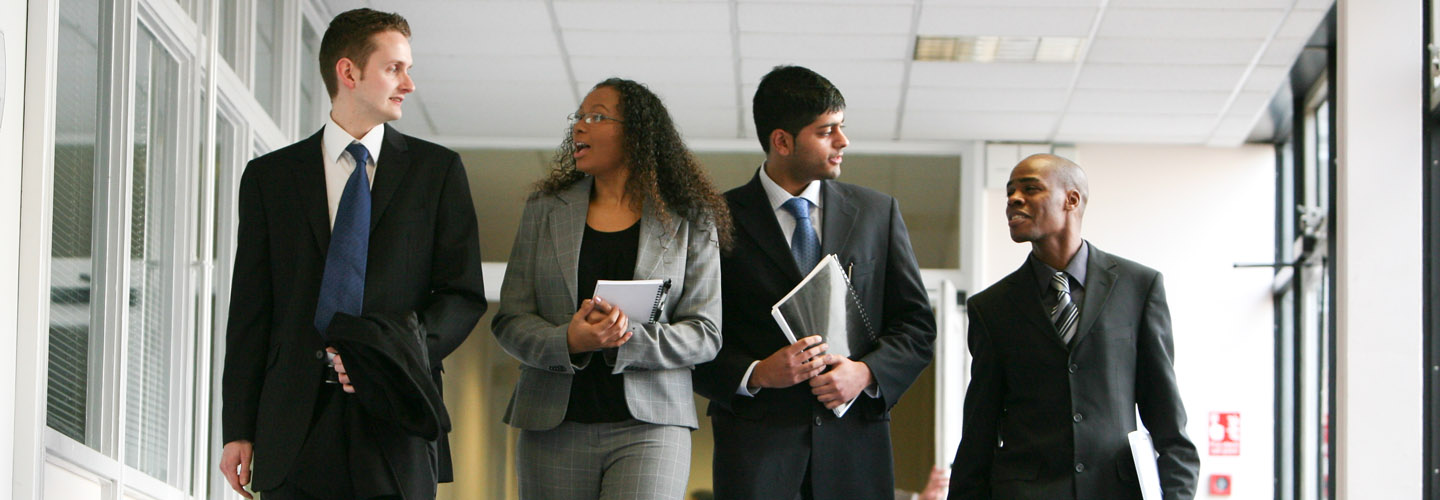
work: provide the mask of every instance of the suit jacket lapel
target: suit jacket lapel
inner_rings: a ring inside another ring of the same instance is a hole
[[[761,173],[757,168],[757,172],[750,182],[736,190],[735,202],[737,210],[732,214],[737,226],[750,235],[765,254],[783,270],[791,283],[798,283],[803,277],[791,253],[760,180]]]
[[[408,151],[408,145],[403,136],[390,125],[385,124],[384,143],[380,157],[382,162],[377,164],[375,176],[372,186],[371,232],[373,232],[375,228],[408,172],[410,164],[410,155]]]
[[[634,279],[647,279],[655,275],[655,271],[661,261],[662,257],[671,244],[681,224],[676,215],[672,214],[668,223],[662,222],[660,215],[654,211],[653,207],[647,204],[641,219],[640,239],[634,274]]]
[[[321,131],[300,142],[296,155],[287,159],[293,163],[290,170],[294,178],[293,186],[296,191],[296,198],[309,225],[320,255],[327,255],[331,229],[325,173],[325,161],[322,147],[323,127]]]
[[[1017,314],[1030,322],[1036,332],[1046,339],[1046,343],[1058,349],[1068,350],[1060,338],[1053,323],[1049,322],[1049,315],[1040,301],[1040,291],[1035,281],[1033,272],[1028,258],[1019,269],[1005,278],[1011,290],[1009,301],[1017,310]]]
[[[1084,300],[1081,306],[1079,325],[1072,345],[1078,345],[1088,334],[1103,311],[1117,276],[1115,270],[1116,265],[1107,255],[1091,244],[1086,269],[1087,281]]]
[[[821,190],[822,201],[824,205],[823,220],[823,230],[821,246],[821,255],[838,254],[848,241],[854,223],[856,208],[837,186],[833,181],[822,181]]]
[[[571,304],[577,303],[578,261],[588,210],[589,196],[594,178],[587,176],[558,194],[559,206],[549,212],[548,225],[551,229],[551,238],[555,245],[554,252],[557,258],[557,263],[565,282],[565,289]]]

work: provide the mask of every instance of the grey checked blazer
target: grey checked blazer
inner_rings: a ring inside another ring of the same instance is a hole
[[[612,363],[614,373],[623,374],[625,398],[630,412],[638,421],[698,428],[692,393],[691,370],[694,365],[711,360],[721,347],[721,298],[719,249],[713,225],[698,226],[673,213],[666,224],[647,205],[641,218],[640,241],[634,279],[672,279],[671,291],[656,323],[644,323],[644,313],[628,312],[633,337],[610,356],[587,355],[572,363],[565,332],[577,305],[577,267],[593,178],[587,177],[557,195],[537,195],[527,201],[502,285],[500,307],[491,327],[502,349],[521,362],[521,373],[503,421],[524,430],[549,430],[563,422],[574,373],[591,362]]]

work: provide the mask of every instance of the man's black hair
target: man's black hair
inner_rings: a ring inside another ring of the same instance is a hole
[[[768,154],[770,147],[770,133],[779,128],[794,136],[822,114],[844,110],[846,105],[842,94],[829,80],[811,70],[799,66],[781,65],[773,68],[761,81],[752,101],[752,109],[757,135],[764,151]]]

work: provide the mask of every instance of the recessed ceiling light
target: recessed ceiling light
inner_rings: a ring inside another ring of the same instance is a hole
[[[957,37],[935,36],[917,36],[913,58],[917,61],[992,62],[1028,62],[1059,63],[1074,62],[1080,53],[1085,39],[1073,37],[970,36]]]

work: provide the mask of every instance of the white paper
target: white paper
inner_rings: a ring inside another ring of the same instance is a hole
[[[656,308],[660,305],[659,298],[663,296],[664,290],[664,280],[653,279],[649,280],[630,280],[626,281],[610,280],[597,280],[594,296],[602,299],[611,306],[617,306],[634,322],[644,323],[651,321]]]
[[[1162,491],[1158,471],[1157,459],[1158,455],[1155,451],[1152,440],[1148,432],[1142,429],[1131,432],[1127,435],[1132,453],[1143,500],[1162,500]]]

